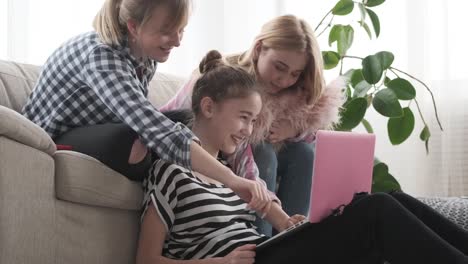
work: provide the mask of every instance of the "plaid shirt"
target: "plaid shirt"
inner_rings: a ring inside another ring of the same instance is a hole
[[[78,36],[70,40],[53,53],[44,66],[37,83],[26,104],[23,109],[23,114],[32,121],[43,128],[51,137],[55,138],[73,128],[89,125],[107,123],[125,123],[140,135],[141,140],[158,154],[161,159],[176,163],[187,168],[191,168],[190,155],[190,144],[192,140],[198,141],[190,129],[179,123],[173,123],[154,107],[147,99],[148,85],[155,73],[157,64],[154,60],[138,61],[131,54],[126,40],[121,46],[113,47],[101,42],[96,32],[90,32]]]

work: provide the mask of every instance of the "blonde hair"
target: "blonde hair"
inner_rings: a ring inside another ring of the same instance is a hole
[[[124,39],[127,33],[127,20],[132,19],[140,25],[144,25],[150,18],[155,8],[162,6],[168,7],[172,21],[168,26],[170,28],[176,28],[185,24],[188,19],[191,0],[106,0],[101,9],[94,18],[93,26],[103,42],[110,45],[120,45]]]
[[[275,18],[263,25],[260,33],[255,39],[251,48],[243,53],[226,58],[229,63],[236,64],[244,68],[250,73],[254,75],[258,78],[256,71],[257,63],[256,64],[255,48],[256,44],[260,42],[262,47],[280,50],[290,50],[304,52],[307,54],[308,58],[306,66],[298,81],[291,87],[296,87],[303,90],[306,95],[306,102],[313,105],[321,95],[325,85],[323,74],[323,65],[321,52],[314,33],[310,26],[307,22],[292,15],[283,15]]]
[[[199,64],[199,70],[201,75],[194,85],[192,96],[192,110],[196,116],[200,113],[200,102],[205,97],[210,97],[213,101],[218,103],[228,99],[239,98],[245,98],[252,94],[256,93],[260,94],[257,83],[254,77],[239,66],[230,65],[223,61],[222,56],[217,50],[210,50],[205,56]]]

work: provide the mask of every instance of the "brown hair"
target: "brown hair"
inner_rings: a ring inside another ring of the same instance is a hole
[[[224,62],[220,53],[215,50],[210,50],[205,56],[199,64],[199,70],[201,75],[194,85],[192,97],[192,110],[196,116],[200,111],[200,103],[203,97],[210,97],[215,102],[220,102],[224,100],[235,98],[244,98],[254,93],[259,93],[256,82],[253,76],[238,66],[231,66]]]
[[[230,62],[242,67],[252,74],[258,77],[256,71],[257,63],[255,53],[255,47],[257,43],[261,42],[262,48],[268,48],[280,50],[289,50],[305,52],[308,57],[306,66],[298,81],[293,86],[303,90],[306,94],[306,100],[308,104],[314,104],[321,95],[325,85],[323,74],[323,65],[321,52],[317,41],[313,31],[307,22],[292,15],[283,15],[275,18],[263,25],[260,34],[257,35],[251,48],[239,55],[232,56],[226,59]]]
[[[103,42],[110,45],[119,45],[122,41],[127,33],[127,22],[130,18],[134,20],[140,25],[145,24],[150,18],[155,8],[162,6],[168,7],[172,21],[168,26],[170,28],[178,28],[187,23],[191,4],[191,0],[106,0],[101,9],[94,18],[93,26]]]

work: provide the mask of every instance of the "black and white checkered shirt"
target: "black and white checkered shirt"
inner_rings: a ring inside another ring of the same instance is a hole
[[[148,85],[155,73],[157,64],[154,60],[138,61],[131,54],[126,41],[122,46],[112,47],[101,42],[96,32],[90,32],[78,36],[70,40],[54,52],[49,58],[42,69],[38,82],[23,109],[23,114],[32,121],[43,128],[53,139],[73,128],[88,125],[107,123],[125,123],[140,135],[143,142],[157,153],[161,159],[168,160],[191,169],[190,154],[190,144],[193,139],[198,140],[188,128],[179,123],[173,123],[154,107],[147,99]]]

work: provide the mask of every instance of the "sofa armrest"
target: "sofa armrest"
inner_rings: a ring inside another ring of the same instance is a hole
[[[0,106],[0,136],[4,136],[18,142],[39,150],[51,155],[56,152],[56,145],[47,133],[43,129],[32,122],[22,115],[13,110],[3,106]]]

